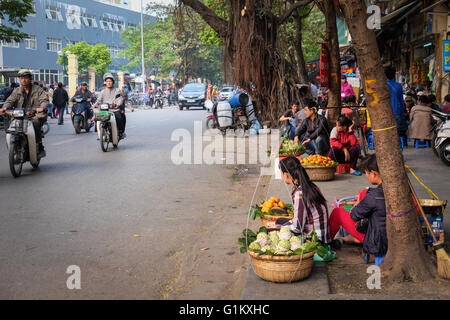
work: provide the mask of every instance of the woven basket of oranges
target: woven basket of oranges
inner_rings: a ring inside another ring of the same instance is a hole
[[[335,174],[338,163],[334,161],[330,158],[316,154],[317,155],[312,155],[300,160],[302,166],[304,167],[309,177],[313,181],[326,181],[334,179]]]
[[[282,218],[286,218],[290,219],[293,218],[293,210],[291,204],[284,204],[279,198],[275,197],[270,197],[270,199],[266,201],[261,204],[261,225],[269,229],[275,228],[275,224],[277,219]]]

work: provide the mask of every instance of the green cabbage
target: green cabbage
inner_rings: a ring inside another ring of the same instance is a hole
[[[267,233],[261,232],[257,234],[257,240],[262,240],[260,239],[269,240],[269,235],[268,237]]]
[[[291,243],[287,240],[280,240],[278,244],[281,247],[289,250],[291,247]]]
[[[255,241],[253,242],[249,245],[249,250],[253,251],[257,250],[261,250],[261,246]]]

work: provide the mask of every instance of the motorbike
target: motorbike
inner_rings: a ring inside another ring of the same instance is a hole
[[[218,127],[218,125],[215,117],[214,114],[210,113],[212,114],[208,114],[206,120],[206,128],[209,129],[214,129]]]
[[[219,120],[214,122],[223,135],[225,135],[226,131],[230,129],[235,131],[238,136],[243,136],[246,130],[250,128],[252,124],[249,120],[246,114],[245,110],[245,106],[241,106],[231,107],[227,100],[223,100],[214,103],[213,110],[213,114],[214,120]]]
[[[435,121],[435,123],[431,130],[433,136],[431,140],[431,146],[434,153],[440,158],[442,162],[448,166],[450,166],[450,115],[446,113],[431,109],[432,113],[432,116]]]
[[[35,111],[26,113],[23,109],[16,109],[11,112],[5,112],[11,116],[11,121],[6,134],[7,147],[9,151],[9,162],[11,174],[16,178],[21,175],[23,164],[28,161],[30,162],[33,168],[37,168],[39,166],[41,158],[39,155],[39,151],[35,139],[35,131],[33,126],[32,119],[35,115]]]
[[[109,144],[112,144],[114,149],[116,149],[120,140],[116,121],[114,112],[121,110],[117,106],[104,103],[100,107],[100,111],[95,113],[95,120],[97,124],[97,130],[101,148],[104,153],[108,151]]]
[[[78,95],[73,98],[73,100],[75,103],[72,108],[71,115],[72,121],[76,134],[79,134],[83,128],[88,133],[94,124],[91,120],[90,109],[90,104],[87,100],[85,96],[81,95]]]
[[[162,109],[163,107],[163,98],[160,93],[156,93],[155,97],[154,102],[155,109],[159,108]]]

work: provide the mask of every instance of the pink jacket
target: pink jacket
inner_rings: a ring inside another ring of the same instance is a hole
[[[347,82],[341,85],[341,96],[342,100],[344,98],[352,95],[355,96],[355,93],[352,86]]]

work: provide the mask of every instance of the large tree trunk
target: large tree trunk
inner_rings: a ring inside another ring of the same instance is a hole
[[[302,18],[297,9],[293,15],[296,25],[296,35],[294,43],[295,43],[297,62],[298,71],[299,79],[301,84],[305,84],[309,86],[309,89],[306,94],[305,98],[313,98],[311,87],[309,85],[308,73],[307,73],[305,60],[304,58],[302,42]]]
[[[198,0],[179,0],[199,13],[208,24],[223,38],[226,51],[225,57],[230,59],[232,63],[233,79],[235,84],[247,90],[250,94],[255,104],[262,122],[267,121],[274,125],[278,125],[278,119],[289,106],[292,99],[292,93],[296,91],[294,83],[287,78],[285,74],[291,74],[290,70],[286,70],[290,65],[279,48],[278,28],[297,8],[312,2],[308,0],[298,1],[279,16],[275,15],[264,6],[267,2],[263,0],[228,0],[229,14],[229,22],[221,19],[215,15],[213,11]],[[259,16],[264,13],[263,19]]]
[[[334,0],[322,0],[318,3],[321,11],[324,13],[326,22],[326,38],[330,57],[329,62],[330,74],[329,83],[328,106],[335,108],[330,108],[328,112],[328,118],[330,127],[334,127],[336,121],[340,114],[341,100],[341,76],[340,59],[338,35],[336,20],[336,10]]]
[[[366,6],[363,0],[340,0],[340,4],[350,31],[361,74],[365,80],[365,92],[374,132],[374,140],[377,153],[377,160],[383,183],[387,211],[395,215],[400,215],[414,208],[408,183],[394,117],[388,88],[383,70],[375,33],[366,27],[367,16],[366,11]],[[423,280],[432,276],[432,265],[429,257],[424,248],[418,216],[415,209],[407,214],[395,218],[387,216],[386,225],[389,247],[386,257],[380,266],[383,272],[387,284],[400,280]]]

